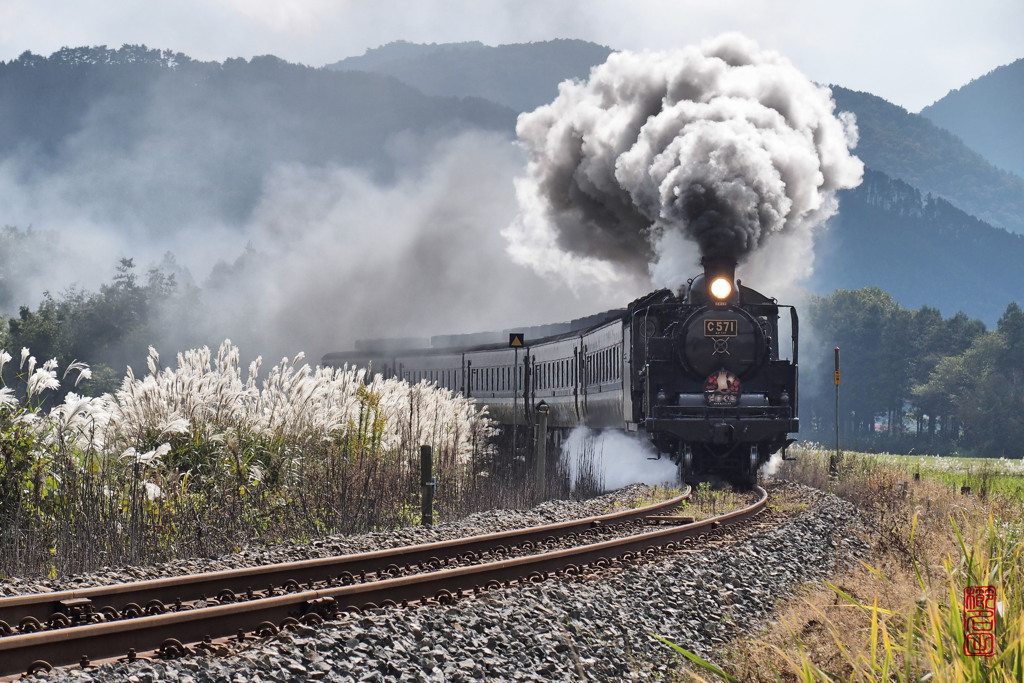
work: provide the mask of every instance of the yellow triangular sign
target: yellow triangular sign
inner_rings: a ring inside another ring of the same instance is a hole
[[[509,333],[509,347],[511,348],[524,347],[524,333]]]

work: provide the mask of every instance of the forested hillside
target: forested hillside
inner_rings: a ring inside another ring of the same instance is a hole
[[[961,209],[992,225],[1024,234],[1024,179],[996,168],[952,134],[919,115],[913,114],[874,95],[832,86],[833,96],[840,111],[850,111],[856,114],[860,137],[856,152],[868,167],[904,181],[924,192],[943,197]]]
[[[947,310],[962,310],[993,325],[1009,301],[1024,301],[1024,271],[1019,264],[1024,263],[1024,236],[993,227],[964,212],[943,199],[923,193],[909,184],[876,171],[867,170],[860,187],[840,193],[840,213],[816,242],[815,271],[810,284],[815,292],[826,294],[838,288],[853,289],[868,286],[877,286],[890,293],[904,306],[932,305]]]

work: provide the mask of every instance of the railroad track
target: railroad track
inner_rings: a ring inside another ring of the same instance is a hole
[[[652,506],[557,524],[367,553],[103,587],[0,599],[0,677],[76,664],[86,665],[113,658],[178,656],[194,649],[214,651],[218,639],[269,635],[294,623],[317,624],[344,612],[433,600],[443,603],[517,582],[539,582],[550,576],[579,573],[588,567],[602,567],[614,560],[679,549],[754,517],[766,505],[767,493],[760,488],[758,501],[740,510],[698,522],[662,514],[679,506],[689,493]],[[559,538],[574,544],[626,531],[652,518],[672,525],[554,550]]]

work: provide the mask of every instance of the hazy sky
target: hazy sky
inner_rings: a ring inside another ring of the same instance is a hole
[[[179,51],[204,61],[269,54],[317,67],[395,40],[431,43],[477,40],[492,45],[562,38],[587,39],[617,49],[662,49],[691,44],[727,30],[738,30],[755,39],[764,48],[779,50],[815,81],[871,92],[915,112],[976,77],[1023,56],[1024,2],[1017,0],[857,0],[843,3],[824,0],[179,0],[159,3],[131,0],[0,0],[0,60],[11,60],[26,50],[46,55],[64,46],[140,44]]]

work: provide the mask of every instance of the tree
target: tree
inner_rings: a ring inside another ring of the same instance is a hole
[[[139,283],[133,259],[120,259],[111,284],[101,285],[99,293],[71,289],[56,298],[47,293],[35,312],[22,305],[18,317],[8,321],[3,343],[14,356],[22,348],[27,348],[41,362],[55,357],[62,368],[75,361],[84,362],[93,368],[93,379],[80,387],[65,387],[51,400],[60,400],[65,392],[73,389],[81,393],[100,393],[113,390],[120,382],[125,367],[146,357],[146,349],[154,341],[151,324],[157,320],[157,309],[176,295],[176,279],[173,272],[169,274],[159,267],[148,271],[145,286]],[[5,369],[5,380],[12,383],[17,373],[17,367]],[[174,266],[173,261],[165,260],[165,265]]]
[[[993,457],[1022,457],[1021,445],[1024,440],[1024,312],[1017,303],[1010,303],[998,323],[997,329],[975,338],[968,349],[957,355],[948,356],[939,361],[927,382],[917,387],[914,392],[921,400],[937,404],[948,402],[962,428],[962,434],[955,434],[960,445],[981,455]]]
[[[909,369],[906,360],[905,339],[911,320],[890,295],[876,287],[857,290],[838,290],[828,297],[812,299],[808,307],[810,324],[821,342],[819,354],[822,364],[829,365],[833,347],[839,346],[842,351],[843,395],[841,420],[856,433],[872,432],[876,414],[898,408],[908,389]],[[820,372],[820,381],[811,393],[819,395],[818,413],[825,416],[829,413],[820,399],[829,396],[833,390],[831,373]]]

